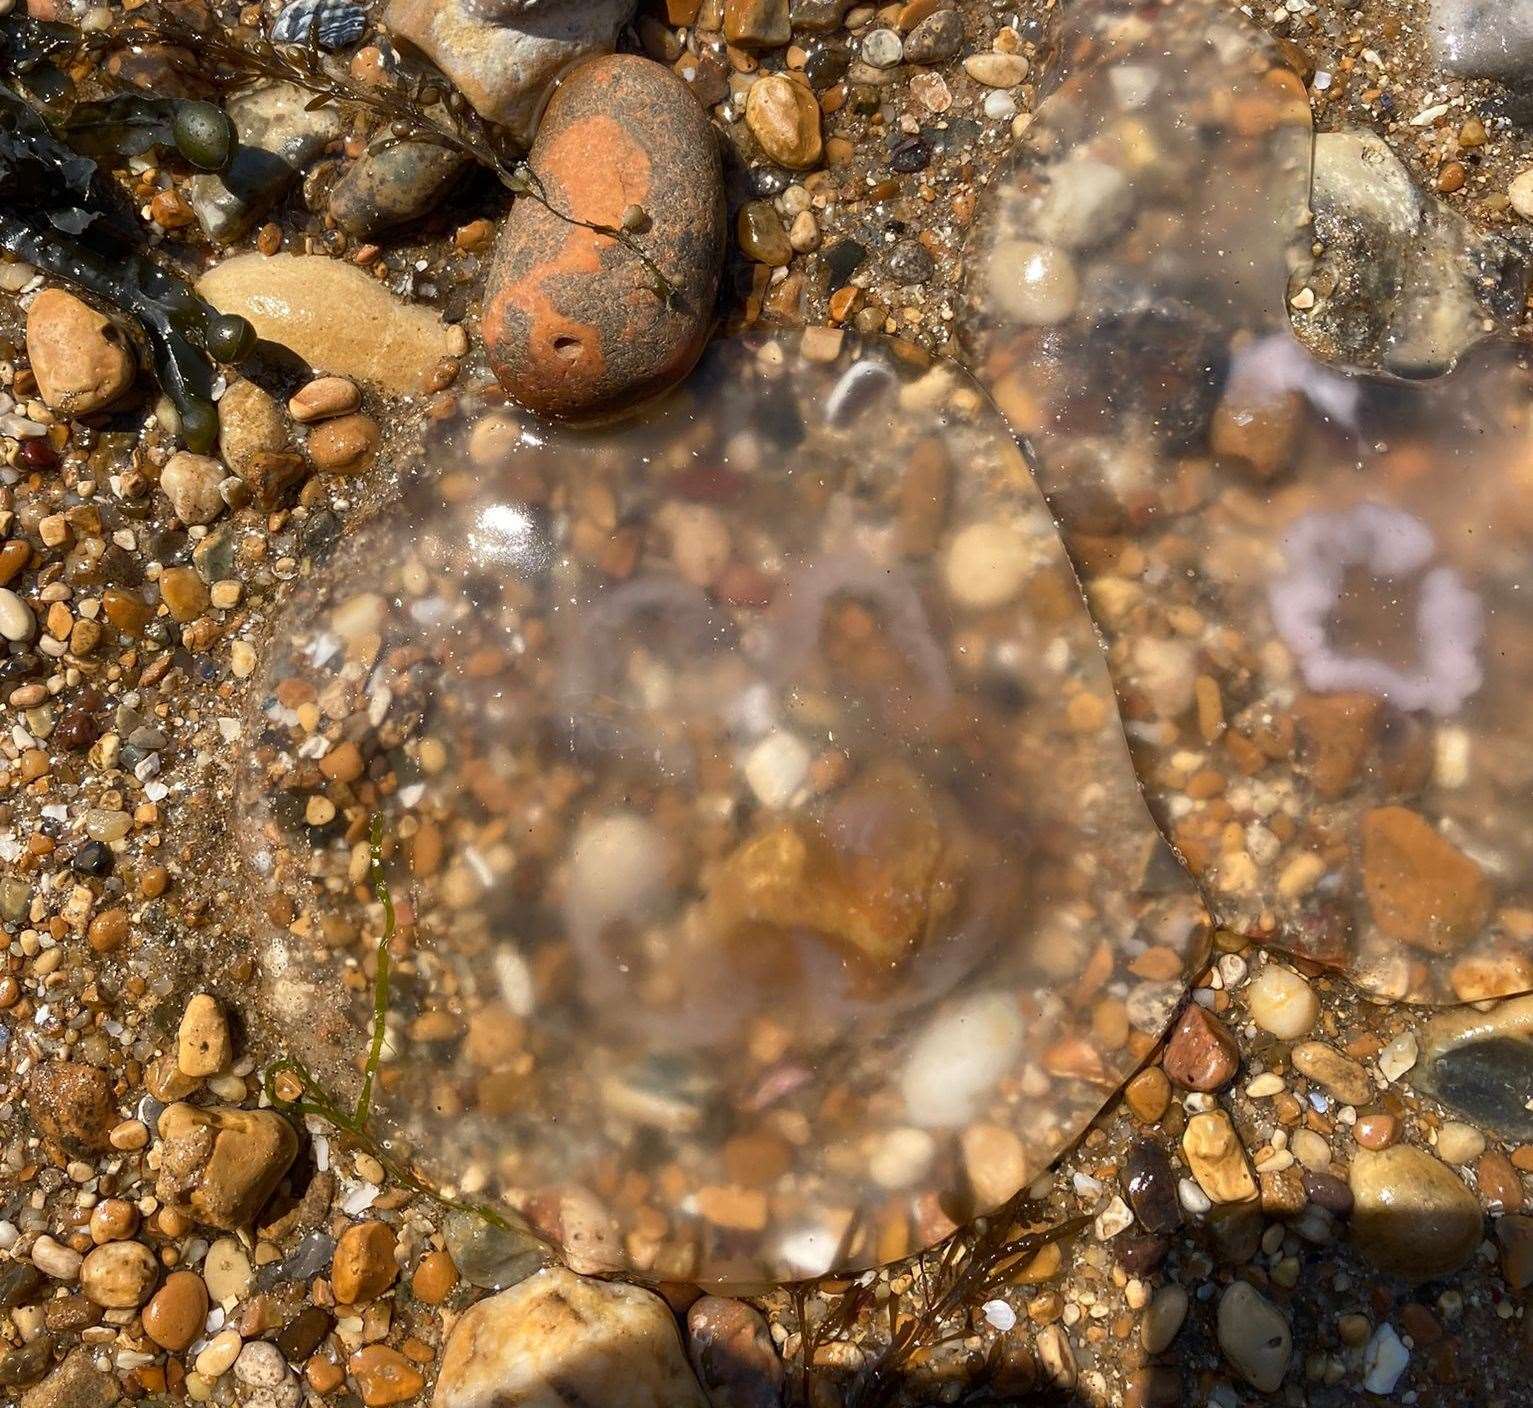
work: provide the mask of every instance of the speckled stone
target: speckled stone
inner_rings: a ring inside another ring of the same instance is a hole
[[[726,229],[719,150],[710,123],[686,85],[666,68],[635,55],[615,55],[590,60],[571,73],[551,100],[530,159],[554,208],[592,223],[619,228],[628,214],[633,238],[678,291],[668,299],[641,260],[618,240],[563,221],[533,199],[518,200],[501,233],[486,303],[482,332],[491,362],[505,389],[525,406],[551,417],[578,419],[606,416],[654,396],[684,376],[700,356],[712,319]]]

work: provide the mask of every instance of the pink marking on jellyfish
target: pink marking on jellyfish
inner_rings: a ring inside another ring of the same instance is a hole
[[[1281,332],[1261,337],[1238,348],[1234,354],[1226,386],[1239,399],[1260,402],[1273,402],[1294,391],[1303,395],[1318,413],[1356,434],[1362,389],[1357,379],[1338,372],[1315,359],[1291,333]]]
[[[1478,656],[1484,632],[1483,605],[1452,566],[1430,566],[1437,550],[1433,532],[1419,519],[1402,509],[1366,502],[1343,510],[1311,513],[1297,519],[1281,540],[1287,569],[1268,585],[1269,605],[1275,627],[1295,655],[1307,687],[1318,692],[1354,691],[1381,696],[1405,711],[1424,710],[1440,716],[1453,715],[1484,681]],[[1373,656],[1344,652],[1330,640],[1329,618],[1343,596],[1347,568],[1359,568],[1386,582],[1418,576],[1414,632],[1420,664],[1415,670],[1401,669]]]

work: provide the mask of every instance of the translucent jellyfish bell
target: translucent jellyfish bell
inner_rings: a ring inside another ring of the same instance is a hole
[[[1416,1000],[1475,1000],[1533,988],[1533,603],[1529,599],[1533,514],[1529,379],[1508,346],[1484,348],[1436,383],[1399,383],[1349,376],[1313,358],[1289,331],[1289,308],[1318,311],[1327,286],[1312,270],[1307,205],[1312,134],[1303,88],[1272,39],[1217,0],[1150,5],[1087,0],[1068,11],[1051,89],[984,218],[965,319],[980,373],[1030,447],[1104,635],[1137,767],[1153,809],[1223,925],[1345,969],[1378,994]]]
[[[367,979],[382,918],[367,891],[368,827],[381,816],[400,916],[378,1108],[393,1147],[453,1193],[504,1199],[591,1267],[748,1284],[864,1267],[938,1240],[957,1219],[1007,1200],[1080,1132],[1159,1036],[1201,946],[1201,906],[1142,806],[1093,629],[1053,525],[1002,420],[965,374],[910,347],[821,331],[720,343],[686,386],[632,425],[585,433],[531,426],[498,409],[451,428],[401,503],[343,545],[276,624],[254,708],[241,799],[246,853],[279,919],[263,945],[268,1003],[315,1072],[355,1072],[371,1002]]]

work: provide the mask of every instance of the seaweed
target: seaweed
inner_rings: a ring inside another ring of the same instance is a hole
[[[1010,1285],[1045,1246],[1071,1237],[1090,1224],[1089,1217],[1074,1217],[1049,1227],[1019,1228],[1019,1222],[1036,1210],[1025,1192],[999,1210],[959,1230],[937,1246],[915,1255],[896,1269],[907,1274],[911,1289],[904,1295],[879,1296],[888,1273],[867,1273],[836,1291],[839,1282],[820,1279],[788,1288],[800,1336],[799,1373],[803,1403],[816,1402],[812,1391],[819,1352],[832,1343],[851,1343],[861,1323],[882,1314],[888,1321],[888,1338],[847,1384],[842,1408],[882,1408],[893,1401],[910,1375],[934,1351],[974,1335],[976,1309]],[[808,1302],[811,1295],[832,1296],[834,1301],[812,1327],[809,1322]]]
[[[332,106],[369,115],[385,130],[377,149],[406,142],[432,144],[450,149],[489,169],[511,194],[533,200],[562,221],[613,240],[638,259],[652,281],[651,291],[671,305],[679,304],[682,295],[626,225],[642,228],[644,221],[625,222],[623,227],[585,220],[558,208],[508,131],[482,118],[441,76],[417,71],[401,87],[363,83],[329,64],[313,30],[304,45],[274,44],[258,31],[225,29],[210,19],[205,23],[192,23],[162,6],[149,5],[130,14],[114,35],[119,42],[150,43],[196,55],[198,77],[226,88],[263,80],[287,83],[314,94],[309,108]]]
[[[237,360],[254,345],[253,331],[245,320],[225,318],[195,294],[184,279],[140,249],[141,232],[91,154],[137,154],[162,141],[180,145],[179,132],[216,130],[203,104],[127,96],[95,102],[62,104],[53,112],[40,111],[12,86],[0,81],[0,248],[55,278],[68,282],[132,318],[141,330],[157,378],[182,420],[182,437],[192,449],[208,450],[216,437],[217,418],[212,399],[217,360]],[[0,29],[0,73],[16,79],[35,73],[60,48],[12,24]]]
[[[369,877],[372,891],[383,912],[383,928],[374,950],[371,1032],[357,1100],[349,1105],[328,1092],[300,1059],[286,1056],[271,1064],[264,1073],[263,1088],[271,1103],[297,1119],[313,1116],[329,1124],[354,1145],[374,1157],[395,1183],[454,1211],[465,1213],[501,1230],[532,1235],[526,1224],[491,1206],[450,1197],[418,1175],[412,1168],[393,1155],[373,1130],[373,1096],[387,1043],[387,1024],[391,999],[392,973],[391,945],[397,931],[396,912],[383,861],[384,828],[382,816],[374,815],[369,828]],[[285,1078],[298,1083],[297,1095],[286,1094]]]

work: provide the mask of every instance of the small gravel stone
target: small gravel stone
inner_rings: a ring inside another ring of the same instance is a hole
[[[1207,1092],[1219,1089],[1232,1079],[1239,1065],[1239,1049],[1233,1034],[1221,1020],[1196,1003],[1187,1006],[1172,1032],[1162,1060],[1162,1066],[1172,1081],[1188,1090]]]
[[[150,1299],[141,1314],[145,1332],[155,1343],[168,1350],[178,1353],[186,1349],[202,1332],[209,1308],[208,1292],[202,1278],[193,1271],[183,1270],[172,1273]]]
[[[995,53],[983,53],[970,56],[963,61],[963,68],[975,81],[992,88],[1010,88],[1019,84],[1027,77],[1028,61],[1020,55]]]
[[[1292,1334],[1286,1318],[1248,1282],[1239,1279],[1228,1286],[1221,1297],[1217,1315],[1217,1334],[1219,1347],[1231,1364],[1247,1382],[1262,1393],[1275,1393],[1282,1385],[1292,1354]]]
[[[1533,168],[1521,173],[1510,182],[1507,193],[1513,209],[1525,220],[1533,221]]]
[[[1457,1121],[1449,1121],[1439,1129],[1435,1152],[1446,1164],[1465,1165],[1474,1163],[1485,1151],[1486,1140],[1483,1134],[1471,1125]]]
[[[147,1299],[158,1278],[159,1264],[152,1251],[141,1243],[130,1241],[114,1241],[96,1248],[85,1257],[79,1271],[82,1289],[91,1302],[108,1309],[136,1309]]]
[[[1481,1239],[1482,1217],[1479,1202],[1453,1171],[1432,1155],[1411,1145],[1398,1145],[1379,1152],[1360,1150],[1351,1163],[1349,1185],[1354,1201],[1351,1223],[1353,1240],[1366,1257],[1382,1269],[1416,1281],[1446,1275],[1465,1265]]]
[[[7,588],[0,588],[0,637],[11,642],[18,643],[30,640],[35,630],[35,618],[29,606],[13,591]]]
[[[963,29],[962,18],[956,9],[944,9],[928,16],[916,25],[906,38],[903,45],[904,58],[911,63],[926,64],[939,64],[956,57],[963,43]]]
[[[1322,1042],[1310,1041],[1295,1046],[1290,1056],[1295,1069],[1320,1086],[1341,1103],[1356,1106],[1368,1103],[1375,1095],[1375,1087],[1365,1068],[1358,1062]]]
[[[877,69],[892,68],[901,62],[904,50],[903,42],[896,31],[886,28],[879,28],[871,31],[864,37],[861,47],[861,55],[864,62]]]
[[[1198,1185],[1214,1204],[1228,1204],[1255,1200],[1259,1191],[1243,1147],[1228,1114],[1220,1109],[1195,1115],[1189,1122],[1183,1136],[1183,1153]]]
[[[309,382],[290,398],[288,405],[289,413],[295,421],[305,424],[357,411],[361,403],[360,393],[356,385],[347,378],[336,376],[324,376]]]
[[[182,451],[172,456],[161,471],[160,484],[178,518],[187,525],[201,525],[214,521],[227,507],[218,488],[226,476],[223,465],[214,458]]]
[[[81,1254],[62,1244],[50,1235],[45,1234],[36,1239],[32,1247],[31,1258],[34,1266],[48,1276],[60,1281],[74,1281],[79,1275],[83,1260]]]
[[[1296,1040],[1304,1036],[1313,1028],[1320,1011],[1319,1000],[1310,983],[1301,975],[1279,964],[1270,963],[1263,967],[1245,989],[1243,994],[1252,1020],[1263,1030],[1282,1040]]]
[[[179,1025],[177,1041],[177,1065],[182,1074],[194,1078],[202,1078],[214,1075],[229,1065],[232,1059],[232,1044],[227,1019],[219,1002],[211,994],[201,993],[193,996],[188,1002]]]
[[[1152,1298],[1144,1313],[1140,1331],[1143,1348],[1150,1355],[1159,1354],[1170,1346],[1184,1323],[1189,1305],[1189,1296],[1182,1286],[1173,1283],[1161,1287]]]
[[[794,170],[808,170],[819,164],[823,153],[820,106],[810,87],[783,75],[771,74],[757,80],[748,91],[745,110],[746,125],[768,158],[779,165]]]
[[[1386,1322],[1378,1327],[1365,1347],[1363,1364],[1364,1372],[1363,1389],[1370,1394],[1384,1396],[1392,1393],[1409,1365],[1410,1354],[1391,1325]]]
[[[343,1304],[361,1304],[377,1299],[393,1283],[398,1271],[395,1255],[397,1240],[393,1229],[384,1222],[373,1220],[349,1226],[338,1239],[331,1268],[331,1281],[337,1300]]]

